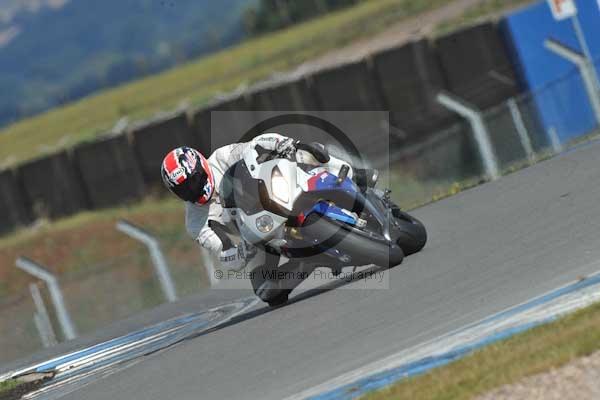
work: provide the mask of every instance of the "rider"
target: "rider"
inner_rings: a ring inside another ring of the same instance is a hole
[[[298,163],[323,167],[336,175],[339,170],[345,163],[341,160],[329,156],[322,145],[314,144],[303,147],[299,141],[274,133],[268,133],[256,137],[251,142],[232,144],[219,148],[207,159],[197,150],[187,147],[180,147],[168,153],[162,162],[161,175],[164,183],[171,192],[186,202],[186,213],[185,217],[187,231],[192,238],[218,258],[224,270],[239,270],[245,267],[248,249],[244,244],[235,246],[224,231],[223,209],[220,203],[219,194],[221,181],[225,172],[237,162],[241,160],[246,149],[250,147],[275,152],[280,158],[291,158],[295,155]],[[352,167],[347,176],[352,178]],[[320,151],[309,151],[320,147]]]

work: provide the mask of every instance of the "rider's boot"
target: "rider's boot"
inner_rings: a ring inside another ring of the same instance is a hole
[[[288,297],[291,290],[284,288],[285,283],[279,280],[275,280],[267,279],[255,290],[255,294],[263,301],[273,306],[279,305],[287,302]]]
[[[287,289],[285,283],[278,278],[278,273],[280,269],[278,267],[280,255],[268,247],[265,251],[265,263],[256,267],[251,274],[251,281],[254,292],[261,300],[272,306],[276,306],[285,303],[291,290]]]

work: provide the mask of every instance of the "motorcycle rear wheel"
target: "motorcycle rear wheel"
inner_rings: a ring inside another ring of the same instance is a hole
[[[392,214],[395,219],[396,225],[395,234],[396,238],[396,242],[402,249],[407,256],[414,254],[422,250],[426,244],[427,240],[427,233],[423,224],[418,220],[407,213],[403,212],[397,207],[392,207]]]

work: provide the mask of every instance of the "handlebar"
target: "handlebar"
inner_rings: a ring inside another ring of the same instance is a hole
[[[259,155],[256,160],[258,164],[261,164],[265,162],[270,161],[274,159],[280,158],[278,154],[274,149],[273,151],[271,151],[259,154]]]

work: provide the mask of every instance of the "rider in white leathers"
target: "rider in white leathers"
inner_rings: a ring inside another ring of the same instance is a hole
[[[328,163],[321,163],[309,152],[295,148],[298,142],[290,138],[274,133],[269,133],[258,136],[250,142],[233,144],[218,148],[207,160],[196,150],[186,147],[175,149],[165,157],[161,170],[163,179],[167,188],[184,200],[186,209],[185,215],[187,231],[192,238],[219,259],[222,268],[236,270],[245,268],[248,249],[244,244],[234,245],[221,228],[227,223],[224,218],[219,196],[220,186],[224,173],[237,162],[241,160],[246,149],[259,146],[265,150],[274,151],[283,158],[290,157],[295,154],[299,163],[323,167],[336,175],[345,163],[341,160],[330,156]],[[352,178],[352,168],[347,175]]]

